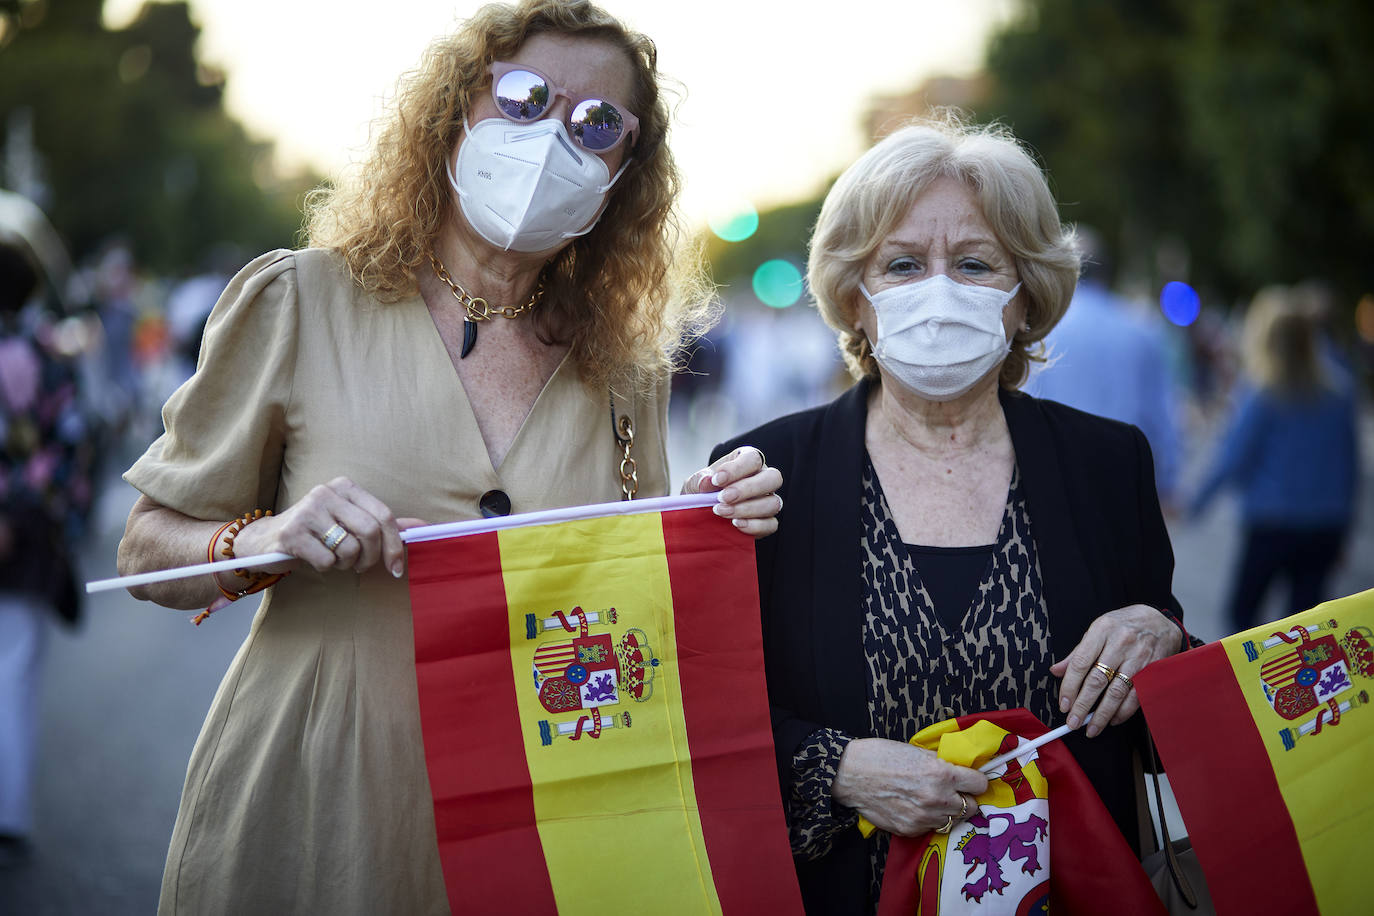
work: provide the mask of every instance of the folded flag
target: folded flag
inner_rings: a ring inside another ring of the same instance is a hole
[[[1136,688],[1218,912],[1347,913],[1368,911],[1357,851],[1368,848],[1374,796],[1362,780],[1374,759],[1374,712],[1368,708],[1374,673],[1374,589],[1206,645],[1154,663],[1134,677]]]
[[[928,916],[956,914],[1102,913],[1163,915],[1164,908],[1131,849],[1070,752],[1056,740],[1012,758],[991,773],[988,790],[978,797],[979,813],[954,826],[950,833],[892,838],[880,898],[879,916]],[[1029,710],[1019,708],[960,717],[926,727],[910,743],[936,752],[942,760],[975,769],[1048,731]]]
[[[675,500],[655,500],[668,509],[519,527],[410,543],[409,560],[420,710],[441,861],[453,912],[601,913],[626,911],[634,899],[682,913],[801,911],[777,781],[764,679],[753,542],[707,508],[670,508]]]

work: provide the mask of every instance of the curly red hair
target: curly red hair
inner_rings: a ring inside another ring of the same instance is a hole
[[[487,86],[489,64],[512,55],[533,35],[546,32],[590,37],[622,49],[633,69],[634,94],[626,103],[641,121],[629,163],[595,228],[563,249],[544,270],[544,297],[536,318],[542,337],[566,342],[585,382],[602,387],[630,378],[643,390],[680,364],[682,344],[708,327],[715,309],[697,250],[688,250],[675,207],[680,189],[680,176],[666,142],[670,114],[661,89],[654,43],[585,0],[525,0],[517,5],[490,4],[481,8],[453,34],[433,42],[416,69],[402,78],[390,115],[382,125],[366,161],[338,186],[316,189],[307,200],[306,234],[310,244],[339,251],[355,281],[381,301],[393,302],[416,293],[418,272],[429,269],[429,252],[445,221],[457,216],[445,167],[474,96]]]

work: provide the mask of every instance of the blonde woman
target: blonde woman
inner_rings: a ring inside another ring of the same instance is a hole
[[[948,118],[911,125],[885,138],[845,171],[826,197],[811,243],[808,279],[822,315],[834,330],[856,385],[828,406],[778,419],[739,438],[762,446],[785,479],[779,533],[757,545],[765,656],[777,756],[797,872],[808,913],[875,912],[889,837],[948,830],[974,814],[987,777],[906,743],[920,728],[957,716],[1025,706],[1046,724],[1083,726],[1065,740],[1122,830],[1111,842],[1139,844],[1131,753],[1143,740],[1132,676],[1184,644],[1178,603],[1171,594],[1172,552],[1156,495],[1150,449],[1139,429],[1018,393],[1039,343],[1068,308],[1080,262],[1040,168],[1009,133]],[[855,825],[860,814],[881,829],[865,840]]]
[[[1280,612],[1281,616],[1305,610],[1329,598],[1327,582],[1342,553],[1353,519],[1358,471],[1356,408],[1353,383],[1322,351],[1319,318],[1299,290],[1274,286],[1258,293],[1247,312],[1242,337],[1244,384],[1218,450],[1189,507],[1195,518],[1224,487],[1239,491],[1243,544],[1228,603],[1230,633],[1259,625],[1265,595],[1275,580],[1286,580],[1288,587]]]
[[[138,589],[137,595],[177,609],[221,605],[256,590],[270,589],[214,701],[191,760],[165,871],[161,912],[435,913],[447,911],[421,739],[401,530],[423,519],[435,522],[619,499],[626,490],[658,496],[668,491],[664,428],[675,346],[706,314],[698,285],[673,274],[677,172],[665,142],[668,120],[650,41],[586,2],[531,1],[484,7],[453,36],[435,43],[403,88],[369,161],[345,185],[312,201],[308,226],[312,248],[264,254],[236,276],[209,319],[198,371],[164,409],[167,431],[125,475],[143,494],[130,515],[119,558],[125,574],[217,557],[281,551],[299,559],[245,579],[231,576]],[[756,448],[740,448],[689,480],[689,489],[724,490],[719,511],[750,536],[774,531],[779,479]],[[637,465],[637,480],[620,471],[627,444]]]

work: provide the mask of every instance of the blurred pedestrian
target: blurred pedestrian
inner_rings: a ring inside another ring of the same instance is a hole
[[[1276,579],[1287,580],[1289,592],[1279,617],[1305,610],[1328,598],[1327,582],[1341,555],[1353,521],[1358,465],[1354,384],[1346,373],[1323,354],[1318,317],[1293,289],[1272,287],[1258,293],[1245,319],[1242,343],[1245,382],[1213,461],[1190,504],[1190,516],[1197,517],[1221,489],[1232,486],[1239,492],[1243,545],[1227,607],[1233,633],[1258,625],[1265,594]]]
[[[107,391],[105,396],[113,403],[112,412],[115,423],[122,431],[126,423],[135,422],[140,390],[139,368],[135,358],[135,331],[138,320],[138,307],[135,301],[138,281],[132,250],[124,240],[111,240],[105,244],[94,269],[92,280],[96,308],[104,333],[103,370]]]
[[[1103,238],[1093,229],[1078,225],[1076,231],[1083,262],[1080,278],[1068,311],[1046,340],[1050,363],[1033,371],[1025,390],[1031,394],[1134,425],[1144,433],[1152,450],[1157,488],[1162,503],[1169,509],[1175,497],[1180,465],[1180,444],[1176,388],[1171,374],[1169,349],[1160,323],[1137,312],[1133,304],[1112,291],[1113,260]]]
[[[72,563],[71,539],[78,534],[91,502],[90,453],[73,367],[50,348],[34,330],[47,325],[23,320],[40,309],[35,301],[46,280],[31,246],[0,222],[0,868],[20,863],[29,855],[32,826],[32,797],[41,675],[48,618],[55,613],[70,623],[79,617],[80,605]]]

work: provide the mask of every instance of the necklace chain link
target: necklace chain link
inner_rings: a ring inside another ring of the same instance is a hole
[[[541,280],[527,302],[518,306],[494,307],[482,297],[474,297],[453,280],[444,266],[432,252],[429,257],[436,276],[447,285],[452,295],[465,309],[466,318],[471,321],[483,321],[498,317],[513,319],[533,309],[542,297],[544,289]]]

